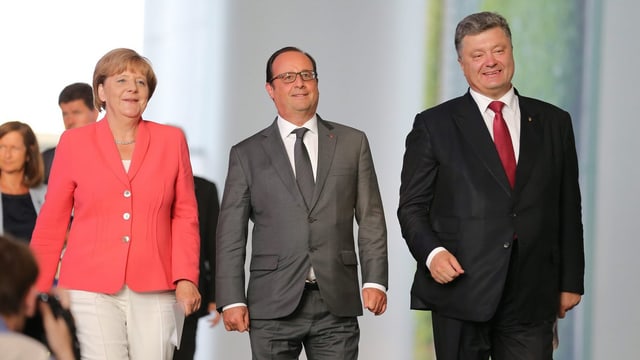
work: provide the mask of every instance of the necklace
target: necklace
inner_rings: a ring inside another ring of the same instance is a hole
[[[128,145],[133,144],[135,143],[135,139],[133,140],[126,141],[122,141],[116,140],[114,138],[114,142],[118,145]]]

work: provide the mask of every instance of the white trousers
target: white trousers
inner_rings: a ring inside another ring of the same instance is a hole
[[[119,292],[113,295],[76,290],[69,290],[71,305],[71,311],[74,317],[83,360],[171,360],[175,348],[170,339],[175,327],[175,322],[173,312],[173,305],[176,301],[174,291],[168,291],[144,293],[135,292],[125,286]]]

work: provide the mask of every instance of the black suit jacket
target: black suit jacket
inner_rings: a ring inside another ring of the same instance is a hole
[[[437,310],[441,315],[472,321],[488,321],[495,313],[503,291],[514,238],[518,241],[519,266],[514,273],[517,285],[515,305],[523,321],[551,319],[557,314],[560,290],[583,294],[584,256],[577,158],[570,115],[556,106],[533,99],[519,96],[521,115],[520,153],[517,166],[515,188],[511,189],[489,132],[472,96],[468,94],[449,101],[418,114],[406,142],[398,214],[403,236],[418,265],[411,292],[411,308]],[[425,264],[428,253],[442,245],[456,256],[466,272],[451,283],[442,285],[435,282]]]
[[[44,183],[48,185],[48,180],[51,169],[51,168],[55,154],[56,147],[54,147],[46,150],[42,152],[42,156],[44,165]]]
[[[215,239],[219,209],[218,191],[215,184],[201,177],[194,176],[196,199],[197,200],[200,238],[200,267],[199,288],[202,298],[202,305],[196,314],[200,317],[208,315],[208,303],[215,302],[215,258],[216,256]]]

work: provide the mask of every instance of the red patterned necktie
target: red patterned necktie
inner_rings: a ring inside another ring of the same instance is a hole
[[[502,115],[502,109],[505,104],[500,101],[492,101],[488,107],[495,113],[493,123],[493,128],[494,142],[511,187],[512,189],[515,183],[516,163],[514,151],[509,130]]]

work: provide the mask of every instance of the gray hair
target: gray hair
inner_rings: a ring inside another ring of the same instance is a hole
[[[475,35],[490,29],[497,27],[502,29],[511,43],[511,32],[507,20],[499,14],[494,12],[480,12],[478,13],[472,14],[466,17],[459,22],[456,28],[454,41],[456,50],[459,56],[460,52],[461,43],[464,37],[468,35]]]

